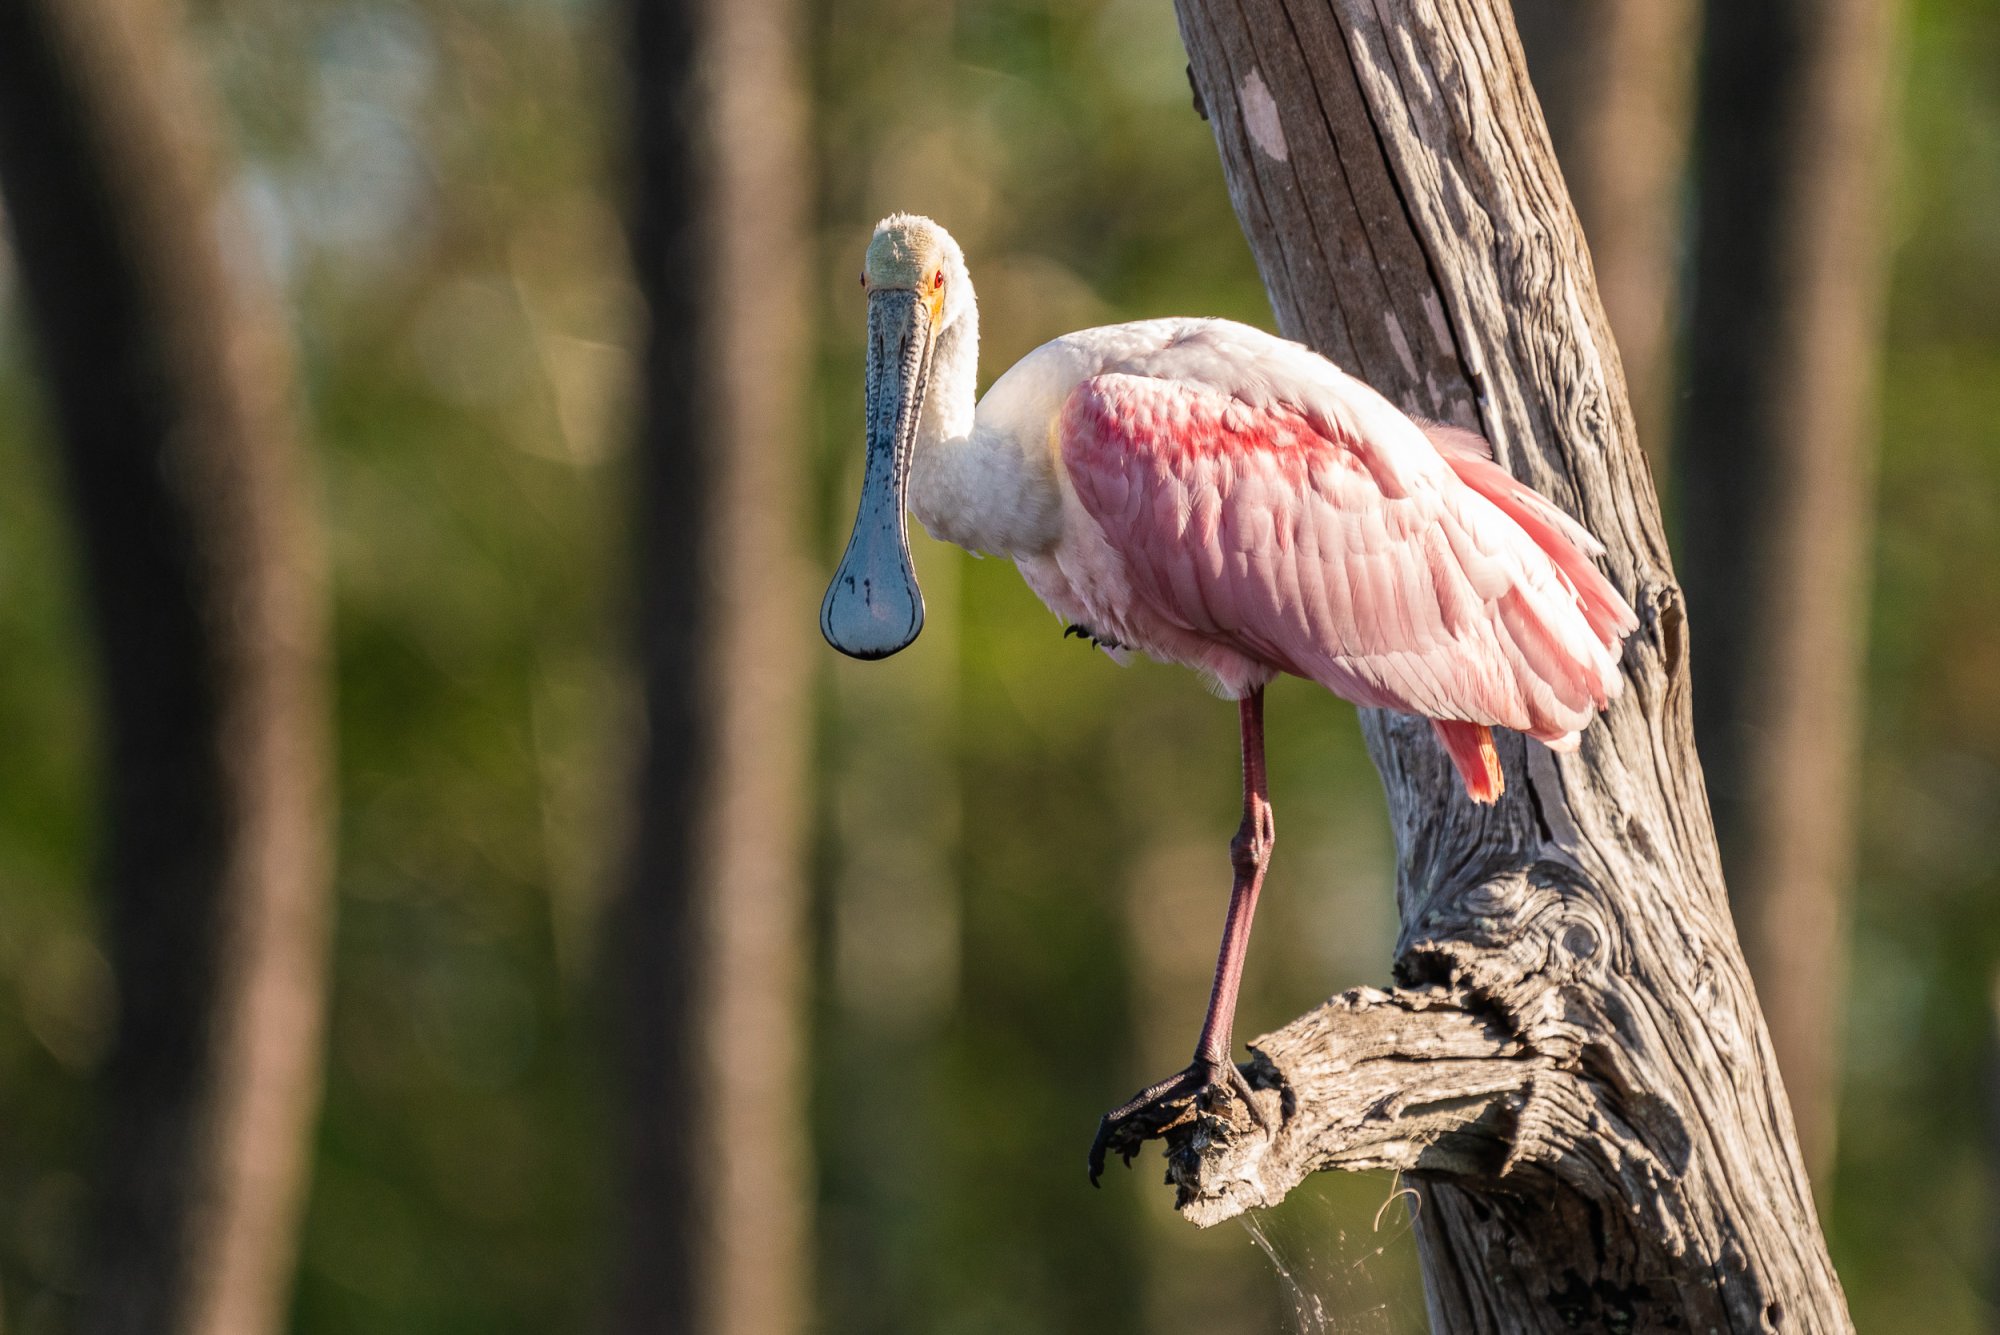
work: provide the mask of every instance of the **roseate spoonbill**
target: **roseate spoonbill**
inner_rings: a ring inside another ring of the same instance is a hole
[[[1637,619],[1593,561],[1602,546],[1572,518],[1498,466],[1477,434],[1408,418],[1377,393],[1305,347],[1223,319],[1161,319],[1076,331],[1041,346],[1004,373],[975,405],[978,324],[975,297],[959,245],[934,221],[899,213],[876,226],[861,275],[868,306],[865,474],[854,531],[820,611],[824,637],[844,654],[871,660],[899,652],[919,635],[924,613],[907,543],[906,505],[936,538],[1014,559],[1028,585],[1066,624],[1118,657],[1131,650],[1191,667],[1240,708],[1245,811],[1230,851],[1235,874],[1211,997],[1192,1064],[1105,1117],[1090,1155],[1094,1183],[1108,1147],[1132,1156],[1145,1114],[1232,1087],[1262,1119],[1231,1053],[1233,1018],[1251,921],[1275,836],[1264,766],[1263,687],[1281,671],[1308,679],[1353,702],[1427,717],[1473,802],[1496,801],[1504,781],[1489,728],[1502,725],[1563,751],[1622,688],[1620,648]]]

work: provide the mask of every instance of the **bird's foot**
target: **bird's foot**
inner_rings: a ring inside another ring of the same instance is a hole
[[[1098,1184],[1109,1152],[1116,1152],[1128,1166],[1146,1140],[1157,1138],[1204,1115],[1211,1116],[1233,1097],[1246,1109],[1250,1120],[1268,1132],[1270,1125],[1242,1069],[1232,1062],[1198,1059],[1182,1071],[1143,1090],[1121,1106],[1103,1116],[1089,1154],[1089,1176],[1093,1186]]]

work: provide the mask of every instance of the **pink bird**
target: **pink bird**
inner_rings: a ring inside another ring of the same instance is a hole
[[[977,303],[959,245],[932,220],[896,214],[876,226],[861,277],[868,296],[867,459],[855,530],[821,607],[822,632],[835,649],[865,660],[894,654],[917,638],[924,614],[908,548],[905,505],[936,538],[1014,559],[1030,588],[1069,626],[1120,658],[1131,650],[1192,668],[1240,708],[1245,812],[1231,848],[1235,876],[1210,1000],[1192,1064],[1106,1116],[1090,1155],[1094,1183],[1108,1146],[1131,1156],[1147,1109],[1228,1087],[1259,1115],[1231,1052],[1233,1019],[1251,922],[1275,837],[1264,766],[1263,689],[1280,672],[1308,679],[1353,702],[1426,717],[1474,802],[1495,802],[1504,783],[1490,728],[1507,727],[1563,752],[1622,689],[1621,642],[1637,625],[1630,607],[1592,561],[1603,547],[1573,519],[1497,465],[1479,435],[1406,417],[1378,393],[1303,346],[1224,319],[1162,319],[1089,329],[1056,338],[1013,365],[976,404]]]

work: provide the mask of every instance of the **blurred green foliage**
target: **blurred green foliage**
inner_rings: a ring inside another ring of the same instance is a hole
[[[591,985],[595,911],[622,837],[633,703],[622,652],[624,448],[636,312],[620,236],[618,13],[603,0],[201,0],[192,17],[241,150],[240,196],[293,310],[335,572],[341,811],[338,932],[327,1084],[294,1320],[303,1333],[585,1330],[601,1297],[609,1166]],[[1183,1060],[1204,1000],[1238,802],[1233,714],[1180,672],[1116,668],[1056,627],[1008,565],[920,542],[932,626],[912,651],[885,665],[820,662],[814,776],[813,1124],[819,1216],[817,1303],[827,1332],[1422,1330],[1407,1221],[1386,1178],[1328,1178],[1262,1222],[1278,1266],[1239,1225],[1198,1236],[1171,1219],[1152,1157],[1089,1192],[1081,1160],[1098,1112]],[[1909,29],[1897,262],[1887,372],[1863,845],[1834,1246],[1863,1330],[1943,1332],[1991,1326],[2000,1213],[2000,1068],[1994,1035],[2000,936],[2000,13],[1982,0],[1915,0]],[[799,462],[813,480],[815,557],[834,556],[858,475],[860,303],[851,278],[870,224],[893,208],[934,213],[965,242],[982,299],[986,380],[1049,335],[1105,320],[1197,311],[1270,324],[1161,0],[818,0],[805,15],[814,112],[816,392]],[[0,1068],[0,1326],[33,1335],[65,1328],[87,1167],[90,1081],[103,1052],[111,981],[93,941],[92,669],[31,355],[0,271]],[[1346,705],[1286,682],[1269,705],[1279,845],[1239,1031],[1270,1029],[1333,989],[1383,980],[1394,933],[1391,858],[1378,790]]]
[[[1974,0],[1915,0],[1907,27],[1894,278],[1885,354],[1882,446],[1861,837],[1846,1076],[1831,1226],[1833,1245],[1861,1330],[1910,1331],[1990,1330],[2000,1319],[2000,934],[2000,8]]]

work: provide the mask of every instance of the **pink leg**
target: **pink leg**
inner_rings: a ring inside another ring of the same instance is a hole
[[[1244,816],[1231,847],[1234,880],[1211,996],[1193,1062],[1185,1070],[1146,1089],[1103,1118],[1090,1153],[1090,1176],[1094,1185],[1101,1174],[1107,1153],[1116,1150],[1128,1163],[1144,1140],[1185,1119],[1182,1110],[1190,1103],[1212,1108],[1210,1091],[1225,1088],[1237,1095],[1258,1125],[1268,1125],[1244,1074],[1230,1059],[1234,1018],[1254,911],[1274,840],[1274,823],[1267,790],[1263,724],[1263,689],[1258,687],[1240,701],[1244,784]]]
[[[1243,819],[1230,847],[1235,876],[1211,996],[1195,1055],[1198,1062],[1221,1064],[1230,1061],[1234,1017],[1256,904],[1274,843],[1274,820],[1268,796],[1263,723],[1264,692],[1260,686],[1240,701],[1244,802]]]

